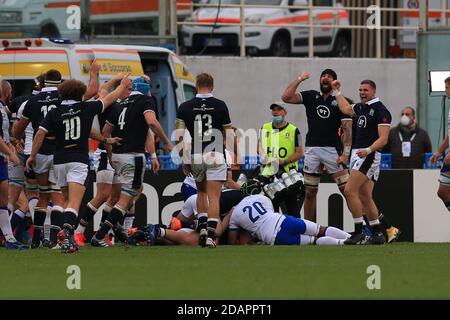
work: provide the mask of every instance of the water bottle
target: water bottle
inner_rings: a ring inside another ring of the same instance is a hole
[[[237,183],[241,186],[248,181],[247,176],[245,174],[241,173],[238,178]]]
[[[281,177],[283,182],[288,189],[291,189],[291,187],[294,183],[289,175],[285,172],[281,175]]]

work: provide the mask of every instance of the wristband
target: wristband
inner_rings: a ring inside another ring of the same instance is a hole
[[[344,146],[344,148],[343,155],[348,156],[349,156],[351,151],[351,147],[349,146]]]
[[[333,93],[335,97],[342,95],[341,91],[336,89],[335,90],[334,88]]]
[[[157,158],[157,154],[156,153],[152,153],[151,156],[152,159],[156,159]]]
[[[372,149],[369,147],[365,148],[365,149],[368,155],[372,153]]]

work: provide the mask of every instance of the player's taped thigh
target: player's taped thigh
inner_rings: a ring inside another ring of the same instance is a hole
[[[11,178],[9,182],[10,186],[16,186],[14,187],[24,188],[25,184],[25,183],[24,179],[16,178]]]
[[[307,187],[317,189],[319,185],[320,181],[320,175],[316,174],[304,173],[304,183],[305,187]]]
[[[31,192],[37,192],[39,191],[39,187],[37,183],[31,183],[27,181],[25,181],[25,186],[26,190],[30,191]]]
[[[48,194],[52,192],[51,190],[51,186],[47,185],[38,185],[39,191],[39,193],[43,193]]]
[[[446,171],[448,172],[441,172],[438,180],[441,185],[445,186],[450,187],[450,172]]]
[[[346,174],[333,178],[335,182],[338,186],[340,188],[344,187],[346,184],[350,176],[348,172],[344,173]]]

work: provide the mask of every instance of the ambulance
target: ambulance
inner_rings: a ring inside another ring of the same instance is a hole
[[[289,56],[293,54],[308,54],[308,28],[295,26],[290,27],[289,24],[307,24],[309,20],[309,13],[308,9],[288,8],[284,6],[304,6],[308,5],[308,0],[246,0],[245,5],[258,5],[262,7],[246,7],[244,11],[245,17],[245,22],[253,25],[245,27],[245,42],[247,54],[251,55],[268,54],[276,56]],[[236,7],[223,7],[218,11],[218,7],[203,7],[193,12],[185,21],[190,22],[207,23],[211,25],[182,25],[182,42],[188,54],[196,54],[203,52],[220,52],[231,51],[235,53],[239,52],[240,25],[231,26],[223,25],[213,27],[215,22],[222,24],[233,23],[240,23],[240,9]],[[312,10],[313,24],[323,24],[324,28],[314,28],[314,53],[320,55],[329,55],[341,57],[349,57],[351,53],[351,34],[348,28],[331,28],[324,25],[339,25],[344,27],[349,25],[349,14],[338,0],[314,0],[313,4],[322,8]],[[240,5],[240,0],[221,0],[220,5]],[[206,0],[207,4],[219,5],[219,0]]]
[[[0,0],[0,38],[17,38],[36,37],[59,38],[78,40],[85,36],[79,32],[86,32],[90,35],[96,32],[105,32],[112,28],[116,34],[138,34],[149,35],[158,33],[157,29],[158,23],[157,19],[160,14],[159,9],[160,0]],[[192,12],[192,0],[176,0],[178,18],[183,19]]]
[[[196,93],[194,78],[182,60],[173,52],[164,48],[147,46],[75,44],[69,40],[51,40],[44,38],[32,38],[28,39],[0,39],[0,78],[10,81],[14,90],[14,97],[30,93],[35,84],[34,80],[36,76],[50,69],[56,69],[60,71],[64,80],[73,78],[81,80],[87,84],[89,80],[89,65],[95,60],[100,67],[100,84],[119,74],[131,73],[131,79],[146,73],[151,79],[151,94],[156,99],[157,109],[157,115],[164,129],[170,134],[175,128],[177,106],[183,102],[192,98]]]
[[[429,11],[428,14],[428,24],[429,28],[437,28],[448,29],[450,25],[450,12],[446,12],[443,17],[441,10],[443,6],[446,10],[450,9],[450,0],[428,0]],[[397,47],[397,50],[390,49],[397,54],[390,55],[395,57],[416,58],[417,34],[417,30],[399,30],[399,39],[398,43],[392,43],[393,47]],[[400,25],[407,27],[419,27],[419,11],[400,11]],[[419,9],[419,0],[402,0],[401,7],[407,9]]]

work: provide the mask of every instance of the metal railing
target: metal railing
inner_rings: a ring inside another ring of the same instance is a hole
[[[423,31],[427,29],[428,25],[427,12],[441,12],[441,25],[447,25],[447,14],[450,13],[450,9],[446,8],[446,0],[441,0],[441,8],[438,9],[428,10],[428,1],[420,1],[420,9],[401,8],[381,7],[381,0],[375,0],[373,5],[368,7],[354,6],[341,6],[337,7],[321,6],[313,6],[313,0],[308,0],[308,5],[255,5],[245,4],[245,0],[241,0],[239,4],[221,4],[219,8],[240,8],[240,13],[239,22],[220,23],[216,20],[215,22],[206,22],[184,21],[177,22],[178,25],[210,26],[214,27],[221,26],[240,26],[239,44],[240,48],[240,56],[246,56],[245,35],[245,28],[253,26],[262,27],[301,27],[308,28],[308,57],[314,57],[314,34],[313,30],[321,28],[366,30],[368,29],[375,30],[376,34],[376,57],[381,59],[382,55],[381,50],[382,46],[381,33],[384,30],[406,30]],[[247,23],[245,18],[245,8],[280,8],[304,10],[308,10],[308,23],[277,24]],[[340,11],[344,10],[349,11],[360,11],[375,14],[377,25],[350,25],[328,24],[318,24],[314,22],[313,10],[317,10]],[[419,13],[419,22],[418,26],[403,26],[381,25],[381,17],[377,14],[383,12],[410,12]],[[218,8],[219,4],[206,4],[195,4],[196,7],[207,7]],[[185,6],[194,6],[194,4],[188,4]]]
[[[179,170],[181,161],[179,157],[174,157],[171,155],[162,155],[158,157],[161,168],[160,170],[168,171],[172,171]],[[244,163],[239,166],[241,170],[252,170],[256,168],[260,163],[258,156],[244,156]],[[383,170],[388,170],[392,169],[392,154],[381,154],[380,169]],[[443,161],[443,157],[439,158],[437,165],[431,165],[429,161],[430,157],[434,154],[430,153],[426,153],[424,161],[424,169],[438,169],[442,167]],[[151,169],[151,159],[148,155],[146,163],[146,169],[149,170]],[[302,169],[304,164],[304,156],[299,161],[299,169]],[[92,156],[90,159],[90,169],[94,171],[94,162]]]

